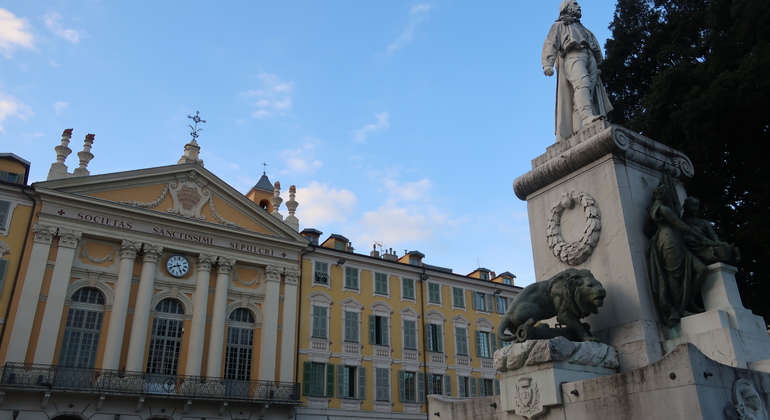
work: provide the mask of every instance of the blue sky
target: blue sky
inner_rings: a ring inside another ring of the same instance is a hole
[[[395,0],[213,1],[0,0],[0,152],[14,153],[32,162],[31,182],[45,180],[63,129],[75,128],[67,166],[74,170],[85,133],[96,133],[90,172],[96,174],[175,164],[190,138],[187,116],[199,111],[205,123],[198,139],[206,168],[245,194],[266,170],[271,181],[281,181],[286,199],[289,185],[296,185],[300,226],[347,236],[358,252],[368,253],[375,242],[399,252],[418,250],[426,254],[425,262],[466,274],[480,267],[517,274],[517,285],[535,281],[525,203],[514,197],[511,182],[531,168],[530,162],[552,144],[555,79],[543,76],[539,59],[542,43],[557,14],[560,0],[408,1]],[[583,1],[583,22],[604,45],[616,3],[612,0]]]

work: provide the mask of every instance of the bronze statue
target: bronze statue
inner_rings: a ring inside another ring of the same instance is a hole
[[[590,334],[589,326],[579,320],[591,314],[598,313],[598,308],[602,306],[607,292],[589,270],[569,268],[548,280],[532,284],[524,288],[511,303],[499,325],[497,337],[504,341],[516,340],[522,342],[528,339],[551,338],[563,336],[573,341],[599,341]],[[534,326],[537,321],[554,317],[566,328],[550,328],[546,326]],[[512,335],[506,334],[506,330],[516,334]]]
[[[704,311],[697,298],[707,273],[706,266],[686,245],[685,238],[703,247],[708,246],[709,240],[699,232],[688,225],[679,217],[680,209],[674,181],[665,173],[653,193],[653,201],[648,210],[648,222],[646,229],[648,234],[652,233],[648,250],[648,274],[654,299],[662,322],[670,328],[678,324],[681,318],[692,313],[699,313]]]
[[[700,201],[694,197],[687,197],[684,202],[683,209],[682,220],[694,230],[707,239],[703,244],[696,239],[687,234],[684,239],[687,246],[697,257],[706,264],[712,264],[718,262],[723,262],[728,264],[735,265],[740,261],[740,252],[738,248],[729,243],[723,242],[719,239],[710,222],[700,217]]]

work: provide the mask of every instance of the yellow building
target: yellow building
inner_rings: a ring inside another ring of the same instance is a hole
[[[423,264],[424,255],[418,251],[405,252],[400,258],[391,250],[381,253],[375,250],[368,255],[355,253],[344,236],[334,234],[320,243],[321,231],[306,228],[302,233],[311,241],[311,249],[303,253],[300,286],[298,374],[302,389],[302,406],[297,409],[298,418],[304,420],[379,418],[408,419],[423,419],[428,411],[425,395],[433,394],[462,398],[499,394],[498,375],[493,367],[492,355],[500,343],[496,337],[497,326],[509,303],[521,289],[512,285],[514,276],[507,272],[500,276],[482,267],[468,275],[453,274],[451,270]]]
[[[6,180],[0,186],[3,261],[5,276],[0,303],[7,308],[0,350],[0,360],[5,364],[0,379],[0,418],[27,420],[254,419],[290,419],[300,398],[296,375],[299,260],[309,241],[298,233],[292,187],[286,219],[278,212],[282,200],[278,182],[270,189],[259,183],[247,198],[204,168],[194,138],[176,165],[91,176],[87,168],[95,136],[87,135],[78,157],[81,165],[70,173],[65,166],[72,130],[65,130],[47,181],[34,183],[34,194],[15,184],[30,165],[13,155],[0,155],[0,170]],[[15,260],[24,249],[17,276]]]
[[[23,159],[11,153],[0,153],[0,342],[4,334],[5,320],[13,288],[14,281],[18,272],[22,254],[30,225],[34,205],[33,196],[33,190],[27,185],[30,163]]]

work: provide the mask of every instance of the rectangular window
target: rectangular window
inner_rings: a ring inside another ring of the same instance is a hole
[[[348,342],[359,343],[359,312],[344,311],[344,341]]]
[[[375,273],[375,294],[388,295],[388,278],[387,274],[381,273]]]
[[[402,298],[404,299],[415,300],[415,292],[414,279],[404,278],[402,280]]]
[[[408,349],[417,350],[417,334],[416,321],[410,320],[403,320],[404,340],[404,348]]]
[[[496,312],[500,314],[502,314],[506,313],[508,306],[508,300],[506,297],[502,297],[502,296],[497,295],[495,296],[496,308]]]
[[[452,288],[453,296],[453,307],[458,308],[465,308],[465,293],[464,289],[455,287]]]
[[[369,324],[370,330],[369,332],[370,344],[385,346],[389,345],[388,323],[389,319],[383,316],[369,315]]]
[[[328,338],[327,333],[327,312],[328,308],[314,305],[312,308],[312,337],[319,338]]]
[[[10,201],[4,201],[0,200],[0,230],[4,230],[7,222],[10,216]]]
[[[463,398],[467,398],[471,397],[470,392],[469,377],[465,376],[458,376],[458,396]]]
[[[489,280],[489,273],[485,272],[480,272],[480,279],[483,280]]]
[[[429,323],[427,326],[428,340],[428,350],[432,352],[443,352],[443,326],[441,325]]]
[[[476,346],[477,350],[476,355],[481,358],[491,358],[494,353],[496,349],[496,344],[497,344],[495,335],[492,333],[484,331],[476,331]]]
[[[366,385],[366,369],[363,367],[339,365],[337,366],[338,378],[337,376],[338,391],[338,396],[341,398],[352,398],[365,399]]]
[[[329,284],[329,263],[325,262],[316,261],[315,264],[314,282],[322,284]]]
[[[493,379],[489,379],[479,378],[479,397],[488,396],[495,396],[494,387],[494,383]]]
[[[444,376],[437,374],[428,374],[429,380],[429,394],[439,395],[443,395],[443,386]]]
[[[390,401],[390,369],[384,368],[375,368],[375,384],[376,390],[375,401]]]
[[[23,178],[22,174],[20,174],[4,171],[0,171],[0,181],[5,181],[10,183],[21,184],[23,183]]]
[[[359,290],[359,269],[351,267],[345,267],[345,288],[355,290]]]
[[[428,283],[428,303],[434,303],[441,304],[441,285],[433,283]]]
[[[487,298],[486,294],[478,292],[473,292],[473,308],[480,311],[489,312],[489,309],[487,303]]]
[[[407,402],[413,402],[422,403],[425,401],[424,394],[424,375],[421,373],[400,370],[399,373],[399,391],[400,401]]]
[[[509,277],[504,277],[503,279],[503,283],[507,285],[513,285],[513,279]]]
[[[303,393],[305,396],[334,397],[334,365],[306,361],[304,364],[303,387]]]
[[[456,349],[458,355],[468,356],[469,354],[468,342],[467,333],[467,329],[460,327],[455,327]]]

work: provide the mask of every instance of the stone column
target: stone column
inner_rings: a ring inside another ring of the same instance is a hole
[[[144,252],[142,268],[129,341],[129,345],[125,369],[128,371],[143,371],[143,365],[146,343],[149,317],[151,309],[151,304],[154,291],[154,282],[157,269],[157,265],[164,247],[148,244],[144,244],[142,248]]]
[[[55,364],[53,359],[56,348],[56,343],[62,319],[65,300],[68,286],[70,282],[71,272],[77,245],[82,236],[82,232],[62,228],[58,228],[59,239],[58,250],[53,273],[48,292],[40,330],[40,337],[47,338],[38,340],[33,362],[37,364]]]
[[[217,277],[214,301],[213,306],[211,328],[209,336],[206,376],[217,377],[221,377],[222,356],[223,352],[226,315],[227,294],[230,278],[230,274],[235,264],[236,260],[223,257],[219,257],[217,261],[218,266],[217,271]]]
[[[297,319],[297,288],[300,271],[295,268],[286,268],[285,273],[282,325],[281,349],[281,355],[279,378],[280,381],[291,382],[294,380],[294,372],[296,353],[295,342]]]
[[[109,326],[107,330],[106,343],[102,365],[102,369],[110,369],[115,370],[119,369],[119,364],[125,328],[132,276],[137,253],[141,248],[142,244],[136,241],[128,240],[123,240],[121,246],[120,257],[121,257],[117,281],[114,290],[114,298]]]
[[[205,334],[208,293],[212,264],[216,257],[205,254],[200,254],[197,264],[197,282],[194,300],[189,347],[185,373],[186,375],[199,376],[201,372],[202,358]]]
[[[265,295],[262,307],[263,315],[262,338],[261,342],[262,344],[260,360],[259,380],[274,381],[276,368],[275,364],[277,355],[277,334],[279,302],[281,270],[279,266],[267,265],[266,270]]]
[[[5,361],[21,363],[26,362],[25,358],[30,339],[41,287],[45,271],[52,238],[57,233],[57,228],[44,224],[38,223],[33,227],[34,237],[34,243],[21,289],[17,311],[13,320],[12,329],[9,338],[9,346]]]

